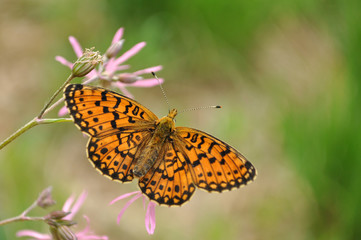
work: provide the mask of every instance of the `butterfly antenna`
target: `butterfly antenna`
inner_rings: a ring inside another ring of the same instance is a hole
[[[154,77],[158,80],[159,84],[160,87],[164,97],[168,106],[168,110],[170,111],[170,105],[168,99],[162,86],[162,84],[158,77],[157,76],[154,72],[151,72]]]
[[[222,108],[221,106],[217,105],[215,106],[211,106],[201,107],[197,107],[193,108],[185,109],[179,112],[180,113],[188,111],[199,110],[207,109],[212,108]]]

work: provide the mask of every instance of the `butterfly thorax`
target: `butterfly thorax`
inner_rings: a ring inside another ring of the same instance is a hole
[[[141,177],[145,175],[154,164],[158,158],[159,154],[163,147],[166,140],[170,137],[173,132],[175,128],[174,119],[177,113],[177,109],[172,109],[168,115],[156,121],[155,125],[156,125],[155,129],[151,138],[148,144],[144,148],[137,159],[135,159],[136,162],[134,167],[133,172],[136,177]]]

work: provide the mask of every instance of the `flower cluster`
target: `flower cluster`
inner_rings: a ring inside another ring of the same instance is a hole
[[[139,52],[147,44],[144,42],[140,42],[124,53],[120,57],[116,57],[123,47],[124,39],[122,39],[124,29],[120,27],[113,38],[111,45],[106,52],[104,56],[103,63],[98,69],[94,69],[86,75],[83,83],[87,84],[96,80],[100,80],[103,85],[115,87],[121,90],[124,95],[133,98],[133,95],[125,87],[152,87],[161,84],[164,80],[160,78],[159,80],[155,78],[144,79],[140,76],[144,74],[149,74],[152,72],[157,72],[161,70],[163,66],[155,66],[132,72],[123,72],[131,67],[123,63]],[[75,53],[78,58],[82,57],[84,52],[81,46],[75,37],[70,36],[69,41],[72,46]],[[56,60],[62,64],[72,69],[74,64],[61,56],[56,56]],[[60,110],[59,115],[62,116],[68,112],[65,107]]]
[[[17,232],[16,237],[30,237],[37,240],[66,239],[91,240],[108,240],[108,236],[100,236],[93,234],[90,228],[90,219],[85,215],[83,216],[87,224],[84,230],[73,233],[70,227],[76,224],[73,220],[75,216],[84,202],[87,196],[87,193],[83,191],[76,201],[74,195],[70,196],[65,202],[62,208],[62,211],[56,211],[52,212],[45,217],[45,222],[49,225],[51,234],[42,233],[32,230],[22,230]],[[146,198],[139,190],[121,195],[110,202],[110,205],[128,197],[133,196],[123,207],[117,217],[117,223],[119,224],[124,213],[129,206],[138,199],[142,197],[144,210],[146,210],[145,219],[145,226],[147,231],[150,235],[154,234],[156,225],[155,216],[155,208],[156,204],[150,200],[146,209]],[[51,206],[56,203],[52,200],[50,190],[46,189],[39,197],[37,201],[38,205],[44,207],[51,202]]]
[[[55,225],[53,221],[48,221],[52,234],[46,234],[31,230],[22,230],[17,232],[16,237],[32,237],[33,239],[44,240],[49,240],[53,239],[54,234],[60,235],[61,239],[69,239],[88,240],[92,239],[97,240],[108,240],[108,236],[100,236],[93,234],[90,228],[90,221],[88,217],[84,215],[87,225],[82,231],[77,232],[74,234],[72,233],[67,224],[61,224]],[[75,223],[71,222],[75,215],[77,213],[87,197],[87,193],[83,192],[75,202],[75,196],[70,196],[66,201],[63,206],[62,211],[56,212],[51,213],[47,218],[49,220],[57,219],[56,215],[60,215],[61,222],[71,223],[70,226]],[[71,236],[76,235],[72,238],[64,237],[64,235]]]

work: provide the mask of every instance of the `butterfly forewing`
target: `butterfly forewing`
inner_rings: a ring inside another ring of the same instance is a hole
[[[230,190],[244,185],[253,180],[256,174],[256,171],[252,164],[242,155],[239,152],[229,145],[214,137],[201,131],[184,127],[177,127],[175,136],[179,147],[179,151],[187,160],[194,184],[198,187],[210,191],[216,191],[221,192],[225,190]]]
[[[79,84],[70,84],[65,88],[64,93],[65,102],[73,119],[75,124],[84,132],[92,136],[102,136],[130,129],[135,129],[139,130],[148,128],[154,124],[154,121],[158,119],[156,115],[146,108],[135,101],[119,94],[102,88],[87,86]]]

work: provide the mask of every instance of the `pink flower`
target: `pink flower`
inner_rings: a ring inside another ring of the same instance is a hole
[[[64,204],[63,208],[62,209],[63,212],[69,212],[71,213],[61,219],[66,220],[72,220],[74,216],[78,211],[84,202],[87,196],[87,192],[83,192],[74,203],[75,198],[73,195],[68,198]],[[81,231],[76,233],[75,234],[78,240],[97,240],[95,239],[104,240],[108,240],[108,236],[100,236],[94,235],[90,229],[90,221],[88,217],[84,215],[83,217],[84,217],[87,223],[86,227]],[[41,233],[31,230],[22,230],[17,232],[16,236],[19,237],[32,237],[32,239],[43,240],[51,240],[52,236],[49,234],[45,234]]]
[[[143,205],[145,210],[146,204],[146,199],[144,195],[139,191],[134,191],[136,192],[131,192],[120,196],[111,201],[110,204],[114,204],[116,202],[122,199],[130,197],[130,196],[135,195],[135,196],[130,199],[123,207],[118,215],[117,219],[117,223],[119,224],[122,216],[127,208],[135,201],[142,196],[143,200]],[[155,229],[156,225],[155,216],[155,208],[156,204],[155,203],[150,201],[148,204],[145,217],[145,226],[147,231],[150,235],[154,234]]]
[[[143,79],[140,75],[156,72],[161,70],[163,66],[156,66],[140,70],[130,73],[118,73],[131,67],[127,65],[122,64],[130,58],[139,52],[146,44],[145,42],[140,42],[124,53],[120,57],[116,58],[116,54],[120,51],[124,41],[122,38],[123,32],[123,28],[119,28],[113,38],[112,43],[105,55],[105,58],[103,66],[99,67],[98,70],[94,69],[86,75],[84,83],[89,83],[99,79],[109,81],[111,85],[118,88],[127,96],[133,98],[132,94],[125,87],[152,87],[163,82],[163,78],[158,80],[155,78]],[[83,49],[75,37],[71,36],[70,35],[69,40],[77,57],[81,57],[83,54]],[[56,56],[55,59],[62,64],[72,69],[73,63],[60,56]],[[60,116],[64,115],[67,113],[66,109],[61,109],[59,113]]]

